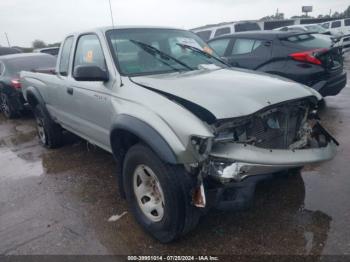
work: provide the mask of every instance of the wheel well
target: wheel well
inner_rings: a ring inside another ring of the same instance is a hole
[[[27,96],[27,100],[31,107],[33,108],[39,103],[37,99],[34,94],[30,93],[28,93]]]
[[[134,145],[141,141],[141,139],[137,136],[131,132],[126,130],[121,129],[117,129],[112,131],[111,136],[111,145],[114,157],[115,157],[117,164],[117,178],[119,189],[121,196],[125,198],[125,193],[123,183],[123,174],[122,176],[123,168],[123,164],[125,156],[129,149]]]

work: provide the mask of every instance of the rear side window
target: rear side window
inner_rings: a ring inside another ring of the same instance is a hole
[[[209,44],[210,47],[215,50],[216,53],[220,56],[224,56],[226,50],[230,41],[230,39],[226,39],[228,38],[224,39],[220,39],[212,41]]]
[[[257,23],[243,23],[241,24],[235,24],[235,32],[254,31],[257,30],[261,30],[261,29]]]
[[[345,19],[344,22],[345,26],[350,26],[350,19]]]
[[[232,33],[231,32],[230,27],[226,27],[218,29],[217,29],[214,36],[217,37],[223,35]]]
[[[262,41],[258,40],[250,39],[236,39],[233,47],[232,54],[233,55],[247,54],[252,52],[257,48],[262,45]]]
[[[89,34],[91,35],[84,35],[79,38],[76,50],[74,61],[74,69],[78,66],[85,65],[94,65],[99,67],[103,70],[106,70],[106,65],[105,60],[100,42],[97,36],[93,34]]]
[[[73,43],[73,37],[71,36],[66,39],[62,47],[62,50],[60,58],[59,70],[59,74],[63,76],[68,76],[69,64],[71,50]]]
[[[328,29],[330,24],[331,23],[325,23],[321,25],[323,26],[322,27],[326,29]]]
[[[208,30],[199,32],[196,33],[202,40],[207,41],[209,40],[212,32],[211,30]]]
[[[287,29],[289,30],[287,31],[301,32],[305,32],[308,30],[303,29],[305,28],[299,27],[291,27]]]
[[[18,57],[7,60],[6,67],[12,68],[11,69],[11,71],[17,72],[24,71],[31,71],[35,70],[40,69],[54,68],[56,64],[56,58],[53,56],[45,54],[38,54],[34,55],[31,55]]]
[[[294,21],[292,20],[283,20],[279,21],[265,21],[263,24],[264,31],[265,30],[269,30],[277,28],[282,27],[293,25],[294,25]]]
[[[317,34],[301,34],[303,35],[299,35],[291,36],[284,40],[285,42],[295,44],[303,47],[312,48],[328,48],[332,45],[332,41],[331,38],[325,35]]]
[[[341,26],[341,21],[334,21],[336,22],[332,22],[331,27],[332,28],[337,28]]]

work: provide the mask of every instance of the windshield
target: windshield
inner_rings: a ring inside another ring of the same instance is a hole
[[[305,26],[309,32],[312,32],[325,33],[326,31],[322,26],[316,25],[307,25],[309,26]]]
[[[121,74],[129,76],[159,74],[173,72],[181,72],[201,69],[201,65],[210,65],[210,68],[222,68],[227,66],[218,60],[218,56],[207,45],[202,39],[190,31],[171,29],[115,29],[107,32],[107,38],[117,66]]]

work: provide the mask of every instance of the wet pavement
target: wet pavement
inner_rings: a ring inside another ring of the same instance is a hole
[[[29,115],[14,121],[5,120],[0,113],[0,254],[177,254],[181,255],[208,254],[212,255],[231,254],[350,254],[350,135],[350,84],[339,95],[325,100],[327,104],[322,113],[323,123],[341,143],[337,156],[332,161],[303,168],[301,174],[268,182],[258,187],[253,207],[248,210],[239,212],[223,212],[213,211],[202,218],[197,228],[184,238],[174,243],[165,245],[157,242],[143,232],[129,213],[116,222],[107,222],[112,215],[120,214],[127,210],[126,202],[120,197],[114,176],[115,166],[112,156],[76,138],[67,136],[66,146],[56,150],[48,150],[41,147],[36,136],[34,119]],[[347,69],[350,74],[350,56],[347,63]]]

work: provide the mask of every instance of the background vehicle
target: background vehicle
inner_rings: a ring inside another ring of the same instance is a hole
[[[24,53],[22,54],[16,54],[1,56],[0,59],[0,101],[1,109],[4,115],[8,118],[13,118],[17,117],[24,108],[24,101],[21,88],[21,84],[19,78],[20,71],[24,70],[31,71],[37,69],[51,68],[55,67],[56,59],[52,56],[44,54],[38,54]]]
[[[12,54],[22,53],[21,51],[15,48],[4,47],[0,47],[0,56]]]
[[[344,19],[326,22],[321,24],[322,27],[331,32],[331,34],[338,36],[341,35],[350,35],[350,18],[346,19]]]
[[[331,39],[327,35],[304,33],[272,31],[248,32],[217,38],[209,41],[208,43],[221,57],[225,57],[231,66],[255,70],[278,75],[288,78],[311,87],[318,91],[323,96],[330,96],[338,94],[344,87],[347,81],[346,74],[343,69],[343,59],[341,51],[341,47],[334,47]]]
[[[218,37],[224,35],[228,35],[234,33],[242,32],[247,31],[253,31],[262,30],[261,26],[262,22],[244,21],[240,22],[223,23],[214,25],[209,25],[192,29],[190,30],[195,33],[205,41],[207,41],[213,38]]]
[[[46,48],[36,49],[32,52],[37,53],[43,53],[52,55],[57,57],[59,52],[59,47],[48,47],[50,48]]]
[[[119,28],[104,28],[69,35],[63,43],[56,69],[56,74],[21,72],[24,97],[34,109],[39,137],[42,144],[50,148],[62,145],[62,128],[66,129],[113,154],[117,162],[120,193],[126,197],[130,209],[139,224],[154,237],[163,242],[169,242],[184,235],[195,227],[202,212],[200,208],[217,207],[223,209],[242,208],[252,199],[256,183],[280,171],[330,159],[335,155],[336,142],[310,114],[321,97],[318,93],[311,89],[291,81],[283,81],[278,78],[230,68],[217,57],[210,54],[212,50],[196,35],[185,30],[164,28],[123,27]]]
[[[303,32],[310,32],[324,34],[330,34],[330,32],[331,31],[327,30],[321,26],[316,24],[304,24],[300,25],[294,25],[286,26],[274,29],[275,30],[282,31],[286,31]]]

